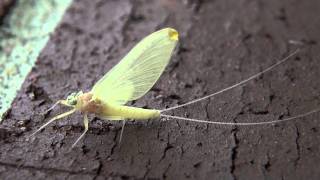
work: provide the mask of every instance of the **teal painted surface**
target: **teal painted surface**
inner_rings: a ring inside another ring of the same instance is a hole
[[[73,0],[18,0],[10,13],[5,17],[3,25],[0,28],[0,122],[3,114],[7,111],[21,86],[25,78],[32,68],[33,67],[38,56],[48,41],[50,33],[52,33],[60,21],[64,13]]]

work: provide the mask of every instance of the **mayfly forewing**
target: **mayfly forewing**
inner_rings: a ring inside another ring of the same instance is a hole
[[[94,97],[106,103],[110,103],[110,101],[115,104],[122,105],[129,101],[134,100],[139,98],[149,91],[150,89],[160,77],[168,63],[176,46],[178,39],[178,32],[171,28],[164,28],[149,35],[143,39],[114,67],[95,84],[91,91],[94,95]]]

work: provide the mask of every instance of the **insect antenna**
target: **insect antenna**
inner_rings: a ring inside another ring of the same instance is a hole
[[[262,75],[269,71],[270,71],[276,67],[290,59],[293,56],[297,54],[300,50],[301,49],[297,49],[286,57],[276,63],[272,65],[260,72],[251,76],[250,77],[235,84],[226,88],[216,92],[203,97],[198,99],[193,100],[184,104],[179,105],[165,109],[161,110],[161,112],[164,112],[172,110],[186,106],[197,102],[202,101],[206,99],[210,98],[227,91],[243,85],[247,83],[247,82],[257,78]]]
[[[220,125],[240,126],[247,126],[260,125],[273,124],[278,123],[295,120],[311,115],[320,111],[320,108],[313,110],[306,113],[291,117],[290,117],[283,119],[279,119],[270,121],[262,122],[246,122],[242,123],[240,122],[233,123],[235,122],[224,122],[214,121],[202,120],[196,119],[170,115],[162,114],[159,116],[171,119],[175,119],[179,120],[195,122],[200,123],[204,123]]]

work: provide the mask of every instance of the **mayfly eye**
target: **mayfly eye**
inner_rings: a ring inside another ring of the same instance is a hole
[[[77,104],[77,100],[72,100],[70,104],[72,105],[76,105]]]
[[[69,95],[66,100],[67,100],[67,103],[72,106],[76,105],[77,103],[77,98],[75,93],[73,93]]]
[[[77,100],[74,98],[67,98],[67,103],[72,106],[76,105],[77,104]]]

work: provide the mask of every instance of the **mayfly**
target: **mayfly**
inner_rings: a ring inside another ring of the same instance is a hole
[[[234,125],[255,125],[273,123],[286,121],[305,116],[315,112],[313,111],[297,116],[281,120],[265,122],[240,123],[220,122],[207,121],[168,115],[165,112],[195,103],[209,98],[226,91],[245,84],[249,81],[256,78],[288,60],[298,52],[298,50],[264,70],[234,85],[214,93],[187,103],[166,109],[161,110],[151,109],[145,109],[136,107],[124,106],[127,102],[135,100],[141,97],[148,92],[159,78],[169,61],[177,44],[179,37],[178,32],[172,28],[164,28],[149,35],[143,39],[115,66],[98,81],[93,87],[91,91],[84,93],[81,91],[71,94],[64,100],[57,101],[48,111],[52,110],[56,105],[60,104],[71,107],[71,110],[54,117],[34,132],[31,136],[38,132],[54,121],[60,119],[78,111],[84,113],[84,131],[72,146],[73,148],[77,143],[87,132],[89,123],[88,114],[92,113],[101,119],[112,120],[121,120],[124,122],[128,119],[144,120],[164,117],[190,121],[215,124]],[[123,124],[120,139],[122,135],[124,124]]]

